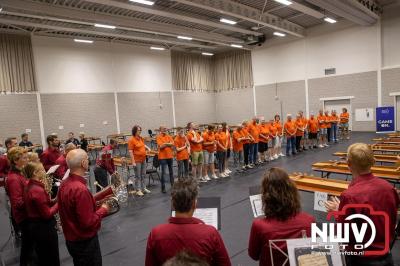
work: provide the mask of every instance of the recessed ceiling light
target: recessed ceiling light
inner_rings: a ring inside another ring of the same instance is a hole
[[[226,23],[232,25],[234,25],[238,23],[235,21],[223,18],[222,19],[221,17],[220,22]]]
[[[243,48],[243,46],[242,45],[234,44],[229,45],[232,47],[239,48]]]
[[[79,39],[74,39],[75,42],[84,43],[91,43],[89,44],[93,43],[93,40],[89,40]]]
[[[138,3],[146,5],[154,5],[154,2],[153,1],[143,0],[129,0],[132,2]]]
[[[152,50],[165,50],[165,48],[163,47],[155,47],[153,46],[149,48]]]
[[[331,24],[338,22],[336,20],[328,17],[325,17],[324,20],[329,23],[333,23]]]
[[[115,26],[103,24],[97,24],[97,23],[93,25],[96,27],[105,28],[110,29],[114,29],[117,27]]]
[[[279,32],[274,32],[273,35],[277,36],[282,37],[286,36],[286,34]]]
[[[192,38],[191,37],[183,36],[177,36],[178,39],[188,40],[192,40]]]
[[[291,1],[285,0],[273,0],[276,2],[286,5],[290,5],[293,3]]]
[[[202,55],[208,56],[212,56],[215,54],[207,52],[202,52]]]

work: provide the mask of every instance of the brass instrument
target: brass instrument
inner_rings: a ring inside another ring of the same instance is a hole
[[[127,189],[125,184],[122,180],[118,172],[111,175],[111,185],[104,188],[95,180],[94,184],[103,190],[97,192],[94,196],[96,203],[96,208],[100,208],[102,204],[106,204],[109,208],[109,212],[106,216],[114,214],[120,210],[120,203],[123,203],[127,201],[128,197]]]

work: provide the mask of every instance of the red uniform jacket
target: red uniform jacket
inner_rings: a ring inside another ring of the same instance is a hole
[[[184,249],[194,253],[207,261],[210,265],[229,266],[231,265],[230,260],[222,239],[217,231],[214,227],[204,224],[201,220],[194,218],[177,218],[171,217],[168,224],[163,224],[153,228],[149,236],[147,244],[146,257],[145,265],[148,266],[162,265],[165,261],[174,256],[180,251]]]
[[[59,212],[65,238],[68,241],[82,241],[94,237],[101,226],[101,219],[107,214],[107,210],[103,208],[96,209],[95,201],[92,195],[86,185],[86,181],[83,177],[74,174],[70,174],[69,177],[62,182],[57,195],[59,208]]]
[[[64,154],[60,156],[59,157],[55,162],[55,165],[59,165],[55,173],[55,175],[58,179],[62,179],[64,176],[64,175],[68,169],[68,167],[66,161],[66,155]]]
[[[47,220],[51,219],[58,210],[58,205],[57,203],[53,205],[51,202],[49,194],[45,191],[44,186],[41,182],[36,180],[30,179],[27,186],[24,196],[24,200],[28,219],[36,221],[41,220]]]
[[[5,156],[4,154],[0,156],[0,187],[4,186],[4,181],[8,173],[10,166],[6,154]]]
[[[115,171],[115,166],[113,161],[112,154],[113,148],[110,146],[112,145],[106,145],[101,151],[101,156],[96,161],[96,165],[106,170],[110,175],[114,173]]]
[[[40,156],[40,160],[42,163],[46,171],[48,171],[51,166],[56,165],[56,160],[62,155],[58,148],[47,148]]]
[[[12,213],[13,217],[18,225],[27,218],[27,215],[24,202],[24,191],[28,183],[28,179],[25,178],[21,173],[16,171],[10,170],[6,179],[6,190],[10,200]]]

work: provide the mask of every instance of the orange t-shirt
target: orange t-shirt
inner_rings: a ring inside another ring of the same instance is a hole
[[[239,130],[235,130],[233,133],[233,151],[238,152],[243,150],[243,147],[244,141],[238,141],[238,139],[243,137],[242,130],[238,131]]]
[[[331,124],[337,124],[339,120],[339,117],[335,114],[336,115],[331,115]]]
[[[282,125],[280,121],[279,122],[275,121],[274,120],[273,126],[276,128],[278,136],[282,136],[283,132],[282,131]]]
[[[303,127],[306,127],[307,130],[308,124],[308,119],[307,118],[303,116],[301,119],[302,123],[303,123]]]
[[[173,157],[173,146],[167,146],[162,149],[160,149],[160,146],[166,143],[174,143],[173,139],[170,135],[166,134],[159,134],[156,139],[156,140],[158,147],[158,153],[159,151],[158,157],[160,160],[163,159],[172,159]]]
[[[323,115],[318,115],[317,119],[319,123],[319,127],[323,129],[326,128],[327,128],[327,124],[325,122],[327,119],[327,117]]]
[[[192,152],[198,152],[202,151],[202,143],[197,143],[193,142],[193,141],[196,135],[197,140],[199,140],[201,136],[200,135],[199,133],[195,132],[192,131],[187,134],[187,138],[190,144],[190,148]]]
[[[208,130],[204,132],[203,135],[204,142],[203,143],[203,150],[205,150],[209,152],[214,152],[216,149],[214,142],[215,140],[215,134],[213,132],[209,132]],[[213,142],[213,144],[209,145],[205,145],[206,142]]]
[[[227,145],[228,149],[230,149],[232,145],[231,133],[229,131],[225,132],[225,133],[227,137]]]
[[[270,136],[273,138],[275,138],[277,133],[277,130],[273,123],[270,123],[268,129],[269,127]]]
[[[332,117],[333,116],[329,115],[324,117],[326,117],[326,123],[325,121],[326,127],[327,128],[331,128],[331,125]]]
[[[259,129],[257,125],[258,124],[252,123],[250,123],[248,127],[248,131],[253,138],[254,138],[254,142],[252,143],[258,143],[259,141]]]
[[[146,157],[146,152],[144,140],[143,138],[139,136],[140,137],[131,137],[128,142],[128,149],[133,151],[134,159],[135,163],[142,163],[145,161]]]
[[[308,121],[309,132],[312,133],[316,133],[318,132],[319,124],[318,120],[314,118],[310,118]]]
[[[228,140],[227,136],[225,132],[220,132],[222,133],[216,133],[215,136],[215,140],[217,140],[217,142],[221,145],[226,148],[230,148],[228,146]],[[217,143],[217,151],[224,151],[224,149],[222,149]]]
[[[176,159],[179,161],[189,159],[189,155],[188,150],[187,148],[184,149],[176,152]],[[176,136],[174,140],[174,144],[176,148],[181,148],[185,146],[186,142],[186,138],[178,135],[179,136]]]
[[[296,119],[295,122],[297,130],[296,131],[296,136],[304,136],[304,131],[302,131],[305,126],[303,122],[303,119],[299,118],[301,119]]]
[[[349,113],[347,112],[345,113],[341,113],[340,116],[340,123],[344,124],[349,122]]]
[[[291,136],[295,135],[296,133],[296,123],[292,120],[293,121],[289,121],[285,122],[284,127],[285,132],[288,137]]]
[[[246,128],[242,128],[241,132],[240,130],[242,137],[249,137],[250,134],[249,133],[247,129]],[[252,142],[249,140],[245,140],[241,142],[244,144],[248,144]]]
[[[260,125],[259,129],[260,133],[261,134],[268,138],[266,139],[260,136],[259,141],[264,143],[268,143],[269,139],[270,129],[269,131],[269,127],[266,123],[265,125]]]

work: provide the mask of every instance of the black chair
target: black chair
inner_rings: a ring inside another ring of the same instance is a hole
[[[148,181],[148,185],[149,187],[154,185],[154,176],[157,175],[158,179],[158,181],[161,181],[160,174],[159,176],[158,168],[160,167],[160,163],[158,159],[158,155],[154,155],[156,156],[152,157],[151,167],[146,169],[146,174],[147,174],[149,179]],[[152,185],[150,182],[150,177],[152,180]],[[146,158],[147,163],[148,162],[148,158]]]

